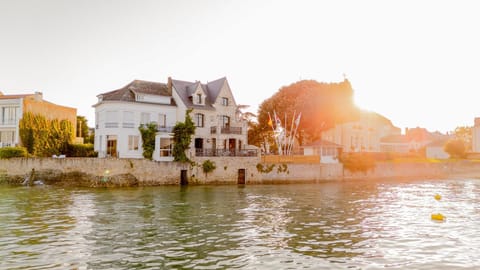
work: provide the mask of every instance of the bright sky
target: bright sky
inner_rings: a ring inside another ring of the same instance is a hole
[[[399,127],[424,127],[431,131],[449,131],[460,125],[473,125],[474,117],[480,116],[480,82],[478,78],[480,67],[480,17],[478,13],[478,1],[405,0],[349,1],[214,0],[150,0],[41,0],[0,0],[0,90],[5,94],[43,92],[45,100],[77,108],[79,114],[87,117],[90,126],[94,126],[94,104],[98,94],[120,88],[135,79],[165,82],[169,76],[181,80],[206,82],[226,76],[234,93],[237,103],[250,105],[254,113],[262,101],[275,93],[281,87],[303,79],[312,79],[322,82],[341,82],[345,73],[354,88],[356,105],[383,114]]]

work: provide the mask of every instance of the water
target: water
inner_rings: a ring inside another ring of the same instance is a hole
[[[290,185],[223,186],[167,187],[120,189],[68,189],[47,186],[27,187],[0,187],[0,269],[385,269],[480,269],[480,180],[467,179],[463,180],[329,182],[320,184]],[[443,222],[432,221],[430,215],[437,212],[444,214],[448,218]],[[436,201],[433,196],[437,193],[442,194],[442,200]]]

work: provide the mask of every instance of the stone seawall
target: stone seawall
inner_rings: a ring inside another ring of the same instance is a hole
[[[0,160],[0,183],[20,185],[27,179],[32,183],[37,180],[41,180],[44,184],[50,184],[70,186],[103,187],[173,185],[179,185],[182,169],[190,184],[238,184],[243,175],[246,184],[317,182],[327,180],[391,178],[413,178],[480,177],[480,163],[472,161],[430,163],[377,163],[375,169],[365,173],[351,173],[343,169],[342,164],[280,164],[260,163],[259,157],[245,158],[223,157],[213,158],[196,158],[195,163],[158,162],[141,159],[66,158],[62,159],[46,158],[16,158],[5,160]],[[216,169],[206,175],[203,171],[202,165],[208,159],[215,164]]]
[[[158,162],[142,159],[65,158],[61,159],[51,158],[14,158],[6,160],[0,160],[0,183],[21,184],[29,177],[31,181],[40,180],[46,184],[96,187],[101,186],[142,186],[165,185],[180,185],[181,171],[185,170],[190,184],[207,184],[228,183],[233,184],[237,183],[239,170],[244,168],[246,183],[259,182],[260,177],[255,166],[259,161],[259,157],[240,158],[222,157],[209,159],[216,164],[216,168],[212,173],[204,174],[201,165],[207,158],[197,158],[195,164],[171,162]]]

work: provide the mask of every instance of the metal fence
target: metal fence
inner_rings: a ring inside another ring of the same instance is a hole
[[[214,156],[221,157],[254,157],[258,155],[258,150],[256,149],[240,149],[242,150],[234,149],[205,149],[197,148],[194,154],[198,157],[216,157]]]

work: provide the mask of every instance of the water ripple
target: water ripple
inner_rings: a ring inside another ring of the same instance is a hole
[[[327,268],[332,269],[475,269],[480,267],[480,260],[477,255],[480,251],[480,181],[471,179],[461,180],[332,182],[313,185],[293,185],[190,187],[186,188],[170,187],[123,189],[64,189],[56,187],[0,187],[0,269],[303,269]],[[431,221],[430,214],[440,212],[448,218],[443,222]],[[432,196],[437,193],[442,195],[442,201],[436,201]]]

